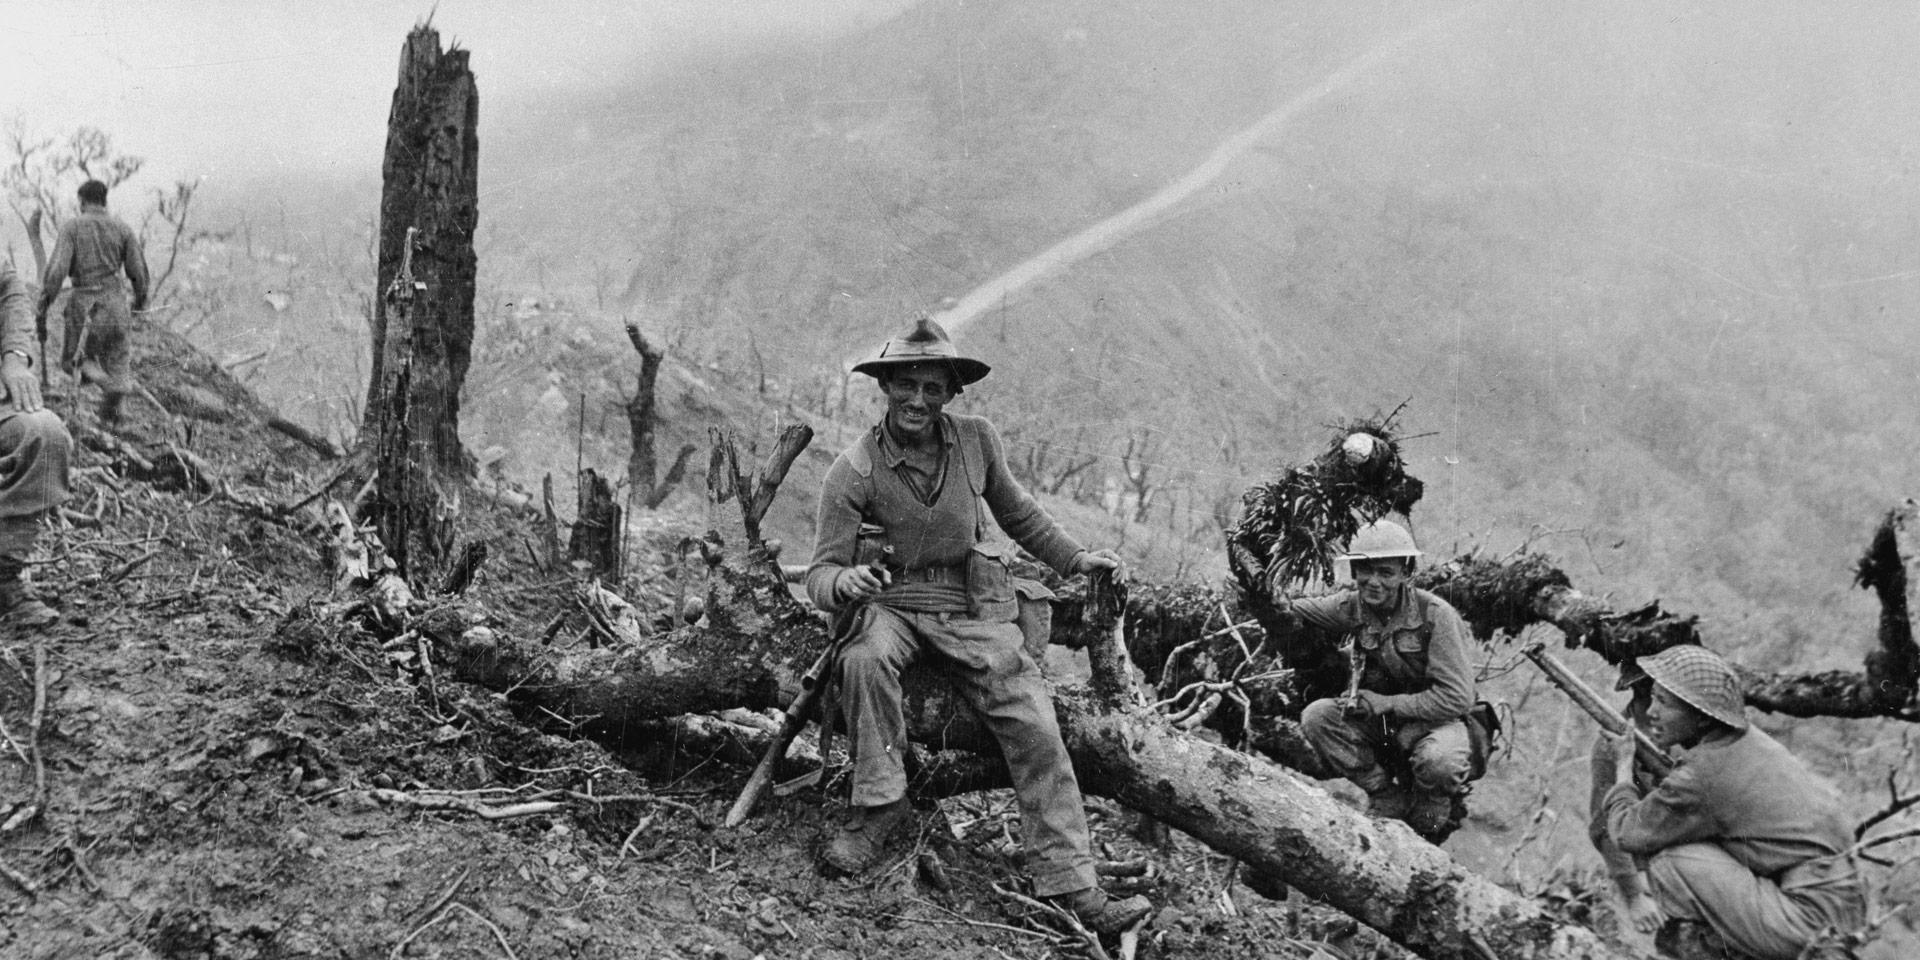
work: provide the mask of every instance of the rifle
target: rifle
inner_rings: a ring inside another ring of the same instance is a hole
[[[1545,651],[1543,642],[1533,641],[1521,651],[1546,673],[1549,680],[1606,730],[1616,736],[1631,734],[1635,741],[1637,759],[1658,777],[1664,777],[1673,767],[1673,760],[1642,731],[1620,712],[1604,701],[1596,691],[1575,675],[1561,662]]]
[[[846,645],[859,636],[865,620],[867,603],[856,603],[843,608],[833,621],[831,643],[801,679],[801,689],[786,709],[774,739],[765,752],[724,820],[724,827],[732,828],[744,823],[771,784],[776,768],[794,739],[805,726],[821,700],[832,671]],[[890,567],[874,563],[875,572],[885,580],[891,577]],[[819,770],[807,776],[817,779]],[[888,561],[893,548],[887,547]]]

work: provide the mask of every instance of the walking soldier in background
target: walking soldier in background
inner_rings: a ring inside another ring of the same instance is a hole
[[[37,313],[42,322],[69,277],[74,286],[65,311],[66,321],[62,365],[70,374],[78,370],[80,381],[101,384],[104,394],[99,413],[103,422],[117,421],[125,396],[133,389],[129,336],[131,318],[119,278],[123,272],[132,286],[132,312],[146,310],[150,281],[139,238],[125,223],[106,210],[108,187],[98,180],[90,180],[79,187],[80,213],[62,224],[43,278]]]
[[[1645,858],[1655,904],[1668,920],[1656,941],[1663,951],[1680,957],[1725,955],[1727,948],[1758,960],[1792,960],[1825,929],[1854,930],[1865,920],[1865,894],[1836,792],[1770,736],[1747,722],[1740,680],[1723,658],[1703,648],[1689,645],[1669,648],[1639,664],[1655,683],[1649,714],[1654,740],[1666,749],[1684,749],[1673,771],[1650,792],[1632,782],[1634,744],[1630,737],[1615,738],[1615,783],[1603,801],[1608,833],[1622,850]]]
[[[986,418],[944,413],[945,404],[990,371],[986,363],[959,355],[940,325],[925,318],[853,370],[876,377],[887,399],[886,417],[837,458],[825,478],[818,510],[817,543],[805,583],[812,602],[826,611],[864,603],[856,633],[840,656],[840,708],[851,739],[852,792],[844,821],[823,852],[827,866],[851,874],[877,864],[889,835],[910,818],[904,762],[907,743],[900,674],[909,663],[928,655],[941,663],[998,740],[1014,781],[1033,892],[1071,911],[1097,933],[1119,932],[1145,916],[1151,908],[1144,896],[1112,901],[1097,884],[1082,796],[1065,749],[1045,680],[1023,643],[1010,571],[1011,547],[988,539],[987,513],[1018,544],[1063,575],[1118,569],[1119,559],[1109,551],[1090,552],[1065,533],[1010,474],[1001,440]],[[892,555],[891,570],[874,565],[883,549]]]
[[[1327,763],[1367,793],[1370,816],[1403,820],[1429,842],[1442,842],[1459,824],[1454,804],[1474,772],[1476,753],[1468,716],[1475,706],[1475,689],[1468,652],[1468,630],[1458,613],[1443,599],[1408,583],[1421,553],[1405,527],[1383,519],[1360,529],[1347,550],[1356,587],[1322,597],[1291,600],[1290,610],[1314,625],[1349,635],[1354,673],[1348,695],[1314,701],[1302,712],[1302,731]],[[1484,765],[1484,748],[1477,759]]]
[[[58,616],[34,596],[24,574],[32,548],[45,519],[68,496],[68,469],[71,440],[59,417],[44,407],[32,352],[36,336],[27,294],[10,261],[0,260],[0,385],[5,391],[5,402],[0,407],[0,618],[13,625],[45,626]]]

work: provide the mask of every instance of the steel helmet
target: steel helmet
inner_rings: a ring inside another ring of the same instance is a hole
[[[1749,724],[1745,715],[1742,684],[1732,667],[1720,656],[1702,647],[1690,644],[1671,647],[1653,656],[1639,661],[1642,668],[1657,684],[1702,713],[1737,730],[1745,730]]]
[[[891,338],[883,344],[877,354],[855,365],[852,371],[881,378],[889,368],[924,363],[943,363],[951,369],[959,386],[971,384],[987,376],[991,367],[982,361],[960,355],[945,330],[930,317],[922,316],[916,319],[915,327],[903,336]]]
[[[1397,558],[1416,558],[1424,555],[1417,547],[1411,534],[1399,524],[1386,520],[1378,520],[1364,526],[1354,535],[1341,559],[1346,560]]]

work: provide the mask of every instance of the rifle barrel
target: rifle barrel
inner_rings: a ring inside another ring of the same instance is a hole
[[[1672,769],[1672,760],[1647,734],[1616,709],[1604,701],[1595,690],[1544,649],[1544,645],[1536,641],[1525,648],[1522,652],[1545,673],[1549,680],[1606,730],[1616,736],[1630,735],[1634,738],[1638,758],[1659,775],[1663,776]]]

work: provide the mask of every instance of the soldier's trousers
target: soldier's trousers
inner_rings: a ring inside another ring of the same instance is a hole
[[[1302,713],[1302,733],[1328,763],[1353,783],[1372,794],[1388,787],[1391,777],[1381,762],[1380,752],[1391,750],[1408,759],[1416,791],[1439,796],[1452,796],[1465,787],[1471,764],[1471,739],[1464,719],[1435,723],[1416,721],[1385,722],[1378,715],[1359,718],[1345,716],[1337,699],[1314,700]]]
[[[1023,842],[1036,895],[1056,896],[1096,885],[1082,796],[1062,739],[1044,678],[1025,649],[1018,625],[967,619],[962,615],[900,611],[876,605],[869,609],[865,630],[843,649],[840,662],[840,709],[850,735],[854,763],[851,803],[872,807],[904,798],[907,784],[904,763],[907,740],[900,677],[904,667],[928,654],[942,663],[967,701],[984,719],[1005,755],[1020,810]]]
[[[132,390],[130,332],[132,319],[126,294],[117,283],[96,288],[71,291],[65,310],[66,336],[62,357],[63,366],[71,372],[78,372],[88,360],[97,361],[108,380],[101,387],[109,394],[126,394]]]
[[[28,556],[46,514],[68,498],[68,475],[71,440],[60,418],[47,408],[28,414],[12,408],[10,401],[0,406],[0,568],[9,568],[15,577]]]
[[[1669,917],[1708,923],[1730,946],[1758,960],[1794,960],[1805,946],[1829,924],[1850,931],[1864,922],[1865,898],[1854,864],[1844,856],[1814,861],[1789,869],[1777,881],[1759,877],[1717,843],[1701,842],[1672,846],[1652,856],[1647,872],[1656,902]]]

